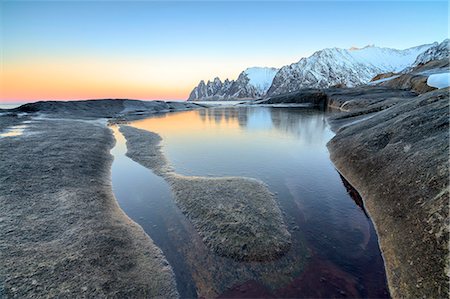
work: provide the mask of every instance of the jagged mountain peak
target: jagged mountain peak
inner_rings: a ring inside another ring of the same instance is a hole
[[[302,58],[296,62],[278,69],[263,67],[250,67],[241,72],[236,80],[226,80],[222,82],[218,77],[206,84],[202,81],[191,93],[189,100],[209,99],[226,100],[231,99],[254,98],[292,92],[304,88],[325,88],[338,85],[351,87],[368,83],[377,74],[393,72],[398,73],[415,64],[423,64],[430,60],[448,58],[449,54],[449,40],[447,39],[440,43],[426,44],[401,50],[370,45],[361,48],[353,47],[349,49],[335,48],[327,48],[314,52],[311,56]]]
[[[250,67],[241,72],[236,80],[225,79],[223,82],[217,77],[212,81],[208,81],[206,85],[200,83],[191,93],[188,100],[198,100],[202,99],[207,100],[225,100],[234,99],[253,98],[260,97],[266,94],[278,69],[267,67]]]
[[[434,42],[431,47],[419,55],[418,55],[416,59],[411,67],[414,67],[420,65],[425,64],[430,61],[435,60],[447,59],[449,58],[450,50],[450,39],[447,38],[440,43]]]
[[[270,87],[275,76],[278,70],[277,68],[269,67],[253,67],[245,69],[243,73],[247,76],[249,80],[249,84],[255,87],[258,92],[261,95],[265,94]]]
[[[336,48],[328,48],[315,52],[311,56],[301,59],[296,63],[284,67],[280,69],[274,78],[272,85],[269,89],[267,94],[272,95],[286,93],[309,87],[318,88],[324,88],[336,85],[342,85],[350,87],[367,83],[376,75],[380,73],[393,72],[399,72],[413,63],[419,54],[432,47],[432,43],[402,50],[372,46],[352,50]]]

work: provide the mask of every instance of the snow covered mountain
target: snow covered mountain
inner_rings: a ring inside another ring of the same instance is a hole
[[[245,70],[241,75],[244,73],[249,80],[248,84],[255,87],[255,88],[260,95],[266,94],[271,85],[274,78],[278,70],[277,68],[261,67],[253,67]]]
[[[229,81],[228,79],[223,82],[218,78],[207,83],[203,81],[190,93],[189,100],[218,100],[249,99],[286,93],[296,91],[303,88],[325,88],[333,86],[344,86],[351,87],[368,83],[374,77],[379,74],[390,73],[398,73],[432,60],[444,59],[449,57],[449,40],[447,39],[440,43],[427,44],[403,50],[370,46],[349,49],[331,48],[320,50],[308,57],[300,59],[298,62],[285,66],[280,69],[257,67],[249,68],[242,72],[236,80]]]
[[[399,72],[414,63],[418,55],[429,49],[434,44],[428,44],[403,50],[368,46],[361,49],[344,49],[334,48],[321,50],[316,52],[309,57],[303,58],[298,62],[281,68],[275,76],[271,86],[266,95],[273,95],[296,91],[302,88],[324,88],[337,85],[350,87],[368,83],[376,74],[391,72]]]
[[[449,58],[450,46],[450,40],[446,38],[443,42],[439,43],[435,42],[431,47],[424,52],[417,56],[416,60],[415,61],[411,66],[412,67],[425,64],[430,61],[435,60],[447,59]]]
[[[206,83],[202,80],[197,87],[194,88],[189,97],[188,101],[199,100],[222,100],[245,99],[251,99],[264,96],[267,92],[272,83],[274,77],[278,70],[277,68],[261,67],[252,67],[241,72],[237,79],[230,81],[227,79],[223,82],[217,77],[212,81]]]

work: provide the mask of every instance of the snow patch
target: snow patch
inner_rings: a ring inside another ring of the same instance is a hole
[[[249,84],[253,86],[260,92],[264,95],[270,87],[275,76],[278,70],[279,69],[267,67],[253,67],[251,68],[247,68],[244,72],[247,76],[249,80]]]
[[[373,81],[370,82],[366,85],[376,85],[383,82],[389,81],[396,78],[400,77],[400,75],[393,75],[393,76],[385,78],[380,79]]]
[[[445,72],[447,73],[434,74],[429,76],[427,80],[427,85],[432,86],[430,87],[435,87],[439,89],[441,88],[445,88],[450,86],[450,72]]]

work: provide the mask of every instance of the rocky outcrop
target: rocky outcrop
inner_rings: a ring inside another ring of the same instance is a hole
[[[395,298],[445,298],[449,296],[449,212],[448,208],[449,188],[448,176],[449,172],[449,89],[427,92],[420,96],[397,102],[378,113],[371,113],[369,117],[359,118],[365,113],[363,108],[349,112],[346,124],[339,129],[335,126],[337,134],[328,144],[332,160],[340,172],[359,192],[363,197],[365,206],[376,225],[381,247],[384,256],[391,295]],[[378,104],[372,101],[371,105]]]
[[[421,74],[409,73],[408,74],[404,74],[396,78],[380,83],[380,86],[384,86],[394,88],[410,90],[420,94],[428,92],[437,89],[426,84],[429,77]]]
[[[35,119],[27,125],[26,133],[20,136],[0,138],[0,231],[0,298],[73,298],[78,297],[113,298],[177,298],[178,294],[172,269],[160,250],[138,224],[128,218],[119,207],[113,194],[110,179],[112,157],[109,152],[115,142],[110,131],[104,124],[94,120],[52,119]]]
[[[351,111],[355,112],[362,109],[361,114],[366,114],[368,109],[372,112],[377,112],[390,107],[396,103],[403,100],[416,97],[416,93],[410,91],[377,86],[360,86],[362,87],[348,88],[306,89],[299,90],[299,91],[281,95],[270,96],[264,99],[251,102],[255,105],[272,105],[276,106],[280,104],[284,104],[288,107],[289,104],[304,104],[305,107],[311,107],[325,109],[328,107],[339,109],[342,111]]]
[[[202,107],[194,103],[162,101],[146,101],[122,99],[100,99],[98,100],[68,101],[43,101],[25,104],[14,109],[10,109],[10,113],[40,113],[48,115],[57,115],[58,117],[71,118],[102,118],[125,117],[131,117],[134,115],[150,115],[154,113],[171,111],[192,109]]]
[[[384,79],[392,77],[396,75],[397,74],[393,72],[390,72],[386,73],[378,74],[369,81],[371,82],[378,81]]]
[[[303,90],[296,92],[289,93],[285,94],[272,96],[258,101],[255,101],[251,104],[260,105],[269,105],[292,104],[297,104],[306,107],[325,109],[327,105],[328,98],[325,92],[321,90],[315,89],[303,89]]]
[[[432,60],[427,62],[405,70],[401,73],[390,76],[387,74],[381,74],[377,77],[386,77],[372,82],[371,81],[370,85],[375,85],[382,86],[390,88],[409,90],[413,91],[419,94],[425,93],[436,89],[437,88],[428,85],[428,78],[430,75],[442,73],[449,71],[449,62],[448,58],[446,59],[436,60]]]

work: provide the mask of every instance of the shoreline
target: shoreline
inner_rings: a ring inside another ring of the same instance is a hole
[[[239,261],[269,261],[282,255],[289,250],[291,243],[291,236],[282,217],[282,213],[275,200],[274,196],[263,182],[252,178],[240,177],[214,177],[186,176],[175,173],[166,156],[162,153],[160,144],[161,138],[158,134],[128,126],[121,125],[119,130],[126,139],[127,151],[126,155],[134,161],[151,170],[157,175],[165,179],[171,187],[175,201],[183,213],[187,216],[203,239],[204,243],[213,251],[219,255],[232,258]]]
[[[365,206],[375,227],[384,261],[391,297],[440,297],[448,295],[448,276],[450,272],[445,266],[448,261],[448,228],[442,225],[448,222],[448,212],[442,210],[448,197],[442,180],[448,173],[448,161],[442,158],[446,148],[442,141],[448,140],[448,120],[436,119],[448,113],[448,89],[429,92],[418,96],[408,92],[386,89],[386,94],[379,94],[380,88],[366,90],[375,90],[375,94],[368,93],[367,98],[358,99],[365,88],[346,90],[335,90],[328,93],[327,108],[341,103],[338,109],[342,111],[342,104],[350,103],[348,110],[328,117],[327,122],[336,134],[328,144],[331,159],[337,170],[361,195]],[[36,134],[49,134],[56,147],[59,134],[72,134],[80,142],[95,142],[86,132],[80,133],[78,124],[90,129],[102,127],[112,136],[112,131],[97,119],[107,117],[114,122],[135,118],[147,117],[159,112],[198,108],[203,108],[191,103],[172,106],[167,104],[145,105],[145,109],[138,103],[125,101],[113,103],[113,109],[109,109],[104,101],[90,105],[75,104],[75,112],[59,103],[39,103],[26,108],[21,120],[0,118],[0,129],[32,119],[22,139],[31,138],[40,146]],[[112,211],[118,208],[120,212],[110,212],[116,224],[125,223],[127,233],[136,234],[136,242],[143,242],[134,249],[137,255],[142,254],[142,247],[149,252],[160,251],[145,232],[122,211],[112,193],[116,207],[109,206]],[[4,266],[0,276],[5,286],[0,288],[0,294],[18,290],[13,285],[22,282],[9,279],[8,267]],[[99,158],[95,149],[83,148],[88,154],[86,159],[100,160],[106,163],[111,157],[112,144],[106,155]],[[49,126],[52,122],[57,123],[68,132],[43,131],[35,130],[36,123]],[[38,279],[27,281],[32,287],[21,289],[24,293],[43,289]],[[101,295],[109,290],[103,286],[85,289],[83,284],[81,291]],[[162,255],[157,258],[161,266],[152,266],[143,271],[170,268]],[[177,297],[173,284],[164,288],[167,296]],[[52,286],[53,291],[75,291],[71,286]],[[64,160],[49,163],[55,167],[74,160],[68,157]],[[45,114],[48,118],[30,118],[33,113]],[[421,177],[425,172],[425,178],[414,184],[414,175]],[[111,192],[111,164],[109,160],[109,187]],[[19,173],[23,173],[19,159],[16,163]],[[0,138],[0,146],[4,146],[8,138]],[[421,116],[417,111],[430,107],[434,114],[424,109]],[[103,191],[104,200],[111,200],[111,196]],[[434,186],[428,187],[427,177],[433,180]],[[170,285],[174,280],[172,271],[171,278],[164,279]],[[139,287],[130,292],[140,292],[143,285],[139,282]],[[11,191],[9,195],[20,194],[24,190]],[[168,170],[152,166],[162,174]],[[428,143],[421,142],[420,138],[430,138]],[[415,156],[413,164],[408,164],[411,156]],[[43,169],[38,168],[32,171],[34,175]],[[52,172],[40,175],[47,179]],[[409,129],[413,123],[416,135]],[[431,160],[437,168],[428,167]],[[150,242],[138,236],[143,233]],[[77,154],[69,149],[68,156]],[[162,275],[168,275],[169,270],[163,270]],[[19,106],[16,113],[23,113]],[[430,192],[424,194],[422,187]],[[155,286],[144,288],[150,291]],[[0,196],[0,200],[5,200],[6,196]],[[130,285],[137,285],[133,279]],[[16,228],[4,231],[13,232]],[[101,185],[108,188],[106,182]],[[125,282],[131,276],[125,276]],[[49,184],[48,189],[55,188]],[[424,244],[433,248],[425,248]],[[246,259],[238,255],[238,259]],[[107,141],[102,147],[108,146]],[[98,283],[94,281],[85,283]]]
[[[377,231],[384,260],[391,295],[395,298],[404,297],[448,297],[448,270],[445,265],[448,261],[448,229],[446,225],[448,214],[445,209],[445,200],[449,194],[444,192],[448,173],[448,160],[445,160],[446,147],[445,143],[448,139],[448,120],[443,119],[448,111],[448,91],[440,90],[418,96],[407,102],[400,102],[379,112],[371,113],[369,118],[352,124],[351,116],[348,121],[336,126],[335,118],[329,118],[336,134],[328,144],[331,159],[338,170],[363,197],[364,203]],[[435,184],[421,178],[432,177]],[[427,114],[428,110],[423,109],[435,110],[434,116]],[[418,137],[430,140],[428,145]],[[436,170],[428,164],[436,165],[440,165]],[[410,128],[413,123],[415,134]],[[386,176],[389,180],[381,182]],[[432,163],[432,159],[440,161]]]
[[[2,183],[0,199],[2,206],[0,226],[5,233],[1,235],[2,257],[0,275],[4,295],[9,297],[52,296],[78,296],[82,294],[101,297],[118,296],[160,296],[172,298],[178,297],[173,272],[160,250],[142,229],[121,210],[114,196],[111,185],[111,169],[112,157],[110,153],[114,140],[109,129],[95,122],[71,120],[36,120],[31,123],[24,136],[0,139],[2,154],[10,163],[2,163],[1,180],[9,184]]]
[[[21,136],[0,138],[1,157],[4,162],[0,166],[0,202],[2,206],[0,213],[0,227],[5,234],[0,235],[2,258],[0,262],[0,296],[15,297],[49,296],[148,297],[179,298],[174,273],[160,249],[138,224],[129,218],[119,206],[112,189],[111,174],[112,156],[110,152],[115,143],[112,130],[107,126],[107,118],[121,119],[124,115],[130,117],[143,112],[149,115],[168,109],[170,111],[190,109],[198,105],[145,103],[147,110],[143,111],[140,103],[121,101],[86,102],[80,103],[32,103],[0,117],[0,128],[4,129],[27,121],[27,127]],[[76,110],[68,109],[66,105],[76,105]]]

